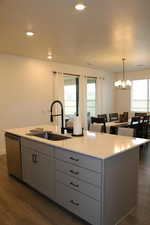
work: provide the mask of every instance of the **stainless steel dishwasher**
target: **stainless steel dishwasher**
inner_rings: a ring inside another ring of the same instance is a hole
[[[11,175],[15,176],[17,178],[22,180],[22,167],[21,152],[21,148],[20,137],[16,135],[8,133],[5,134],[6,144],[7,159],[8,173]]]

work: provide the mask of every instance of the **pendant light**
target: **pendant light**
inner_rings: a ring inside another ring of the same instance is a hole
[[[123,67],[123,79],[121,80],[117,80],[119,81],[114,82],[114,86],[118,88],[118,89],[125,90],[129,89],[130,88],[132,83],[131,82],[130,80],[126,80],[125,77],[125,60],[127,59],[123,58],[122,57]]]

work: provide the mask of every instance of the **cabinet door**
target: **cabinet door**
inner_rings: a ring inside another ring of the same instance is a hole
[[[43,194],[51,198],[52,199],[54,199],[54,182],[55,184],[54,177],[54,160],[48,156],[47,156],[36,151],[34,151],[23,148],[22,150],[22,154],[23,174],[23,181],[30,185],[37,190]]]
[[[42,193],[46,195],[52,199],[53,199],[54,195],[54,186],[55,182],[54,177],[55,172],[54,169],[54,160],[47,156],[43,154],[39,153],[37,156],[37,162],[35,163],[34,164],[36,168],[35,175],[36,186],[37,184],[36,189],[38,190]]]
[[[30,151],[27,149],[22,149],[22,166],[23,180],[24,182],[32,186],[33,187],[35,187],[35,181],[34,172],[35,174],[34,169],[35,167],[32,160],[33,160],[32,157],[32,156],[34,153],[34,151]]]

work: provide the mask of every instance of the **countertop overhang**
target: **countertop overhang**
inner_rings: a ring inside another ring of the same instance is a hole
[[[52,131],[52,132],[60,134],[60,130],[57,126],[51,125],[45,124],[47,125],[29,126],[31,127],[17,128],[4,130],[4,132],[6,132],[20,136],[29,139],[43,143],[56,147],[62,148],[68,150],[83,154],[102,159],[105,159],[122,153],[129,150],[137,147],[144,144],[149,143],[149,139],[136,138],[124,136],[114,135],[103,133],[96,133],[88,131],[84,131],[84,136],[80,137],[72,137],[72,138],[59,141],[53,141],[42,138],[27,135],[30,131],[31,130],[37,128],[42,128],[46,131]],[[69,136],[69,134],[66,135]]]

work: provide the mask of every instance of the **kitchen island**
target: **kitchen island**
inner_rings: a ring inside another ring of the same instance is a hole
[[[139,146],[148,142],[148,140],[135,138],[118,136],[107,134],[90,132],[86,131],[84,137],[74,137],[64,140],[54,141],[34,136],[35,135],[29,134],[31,130],[40,127],[47,131],[51,131],[55,133],[59,133],[59,129],[57,127],[48,125],[40,125],[42,126],[33,127],[10,129],[6,131],[6,149],[9,149],[8,154],[13,150],[13,141],[8,142],[9,135],[13,136],[20,139],[20,155],[21,175],[19,178],[24,182],[65,208],[93,225],[113,225],[117,223],[133,209],[136,205],[137,177],[138,170]],[[8,168],[14,168],[9,170],[9,174],[17,176],[12,172],[18,161],[13,160],[12,153],[10,158],[7,153],[8,163]]]

